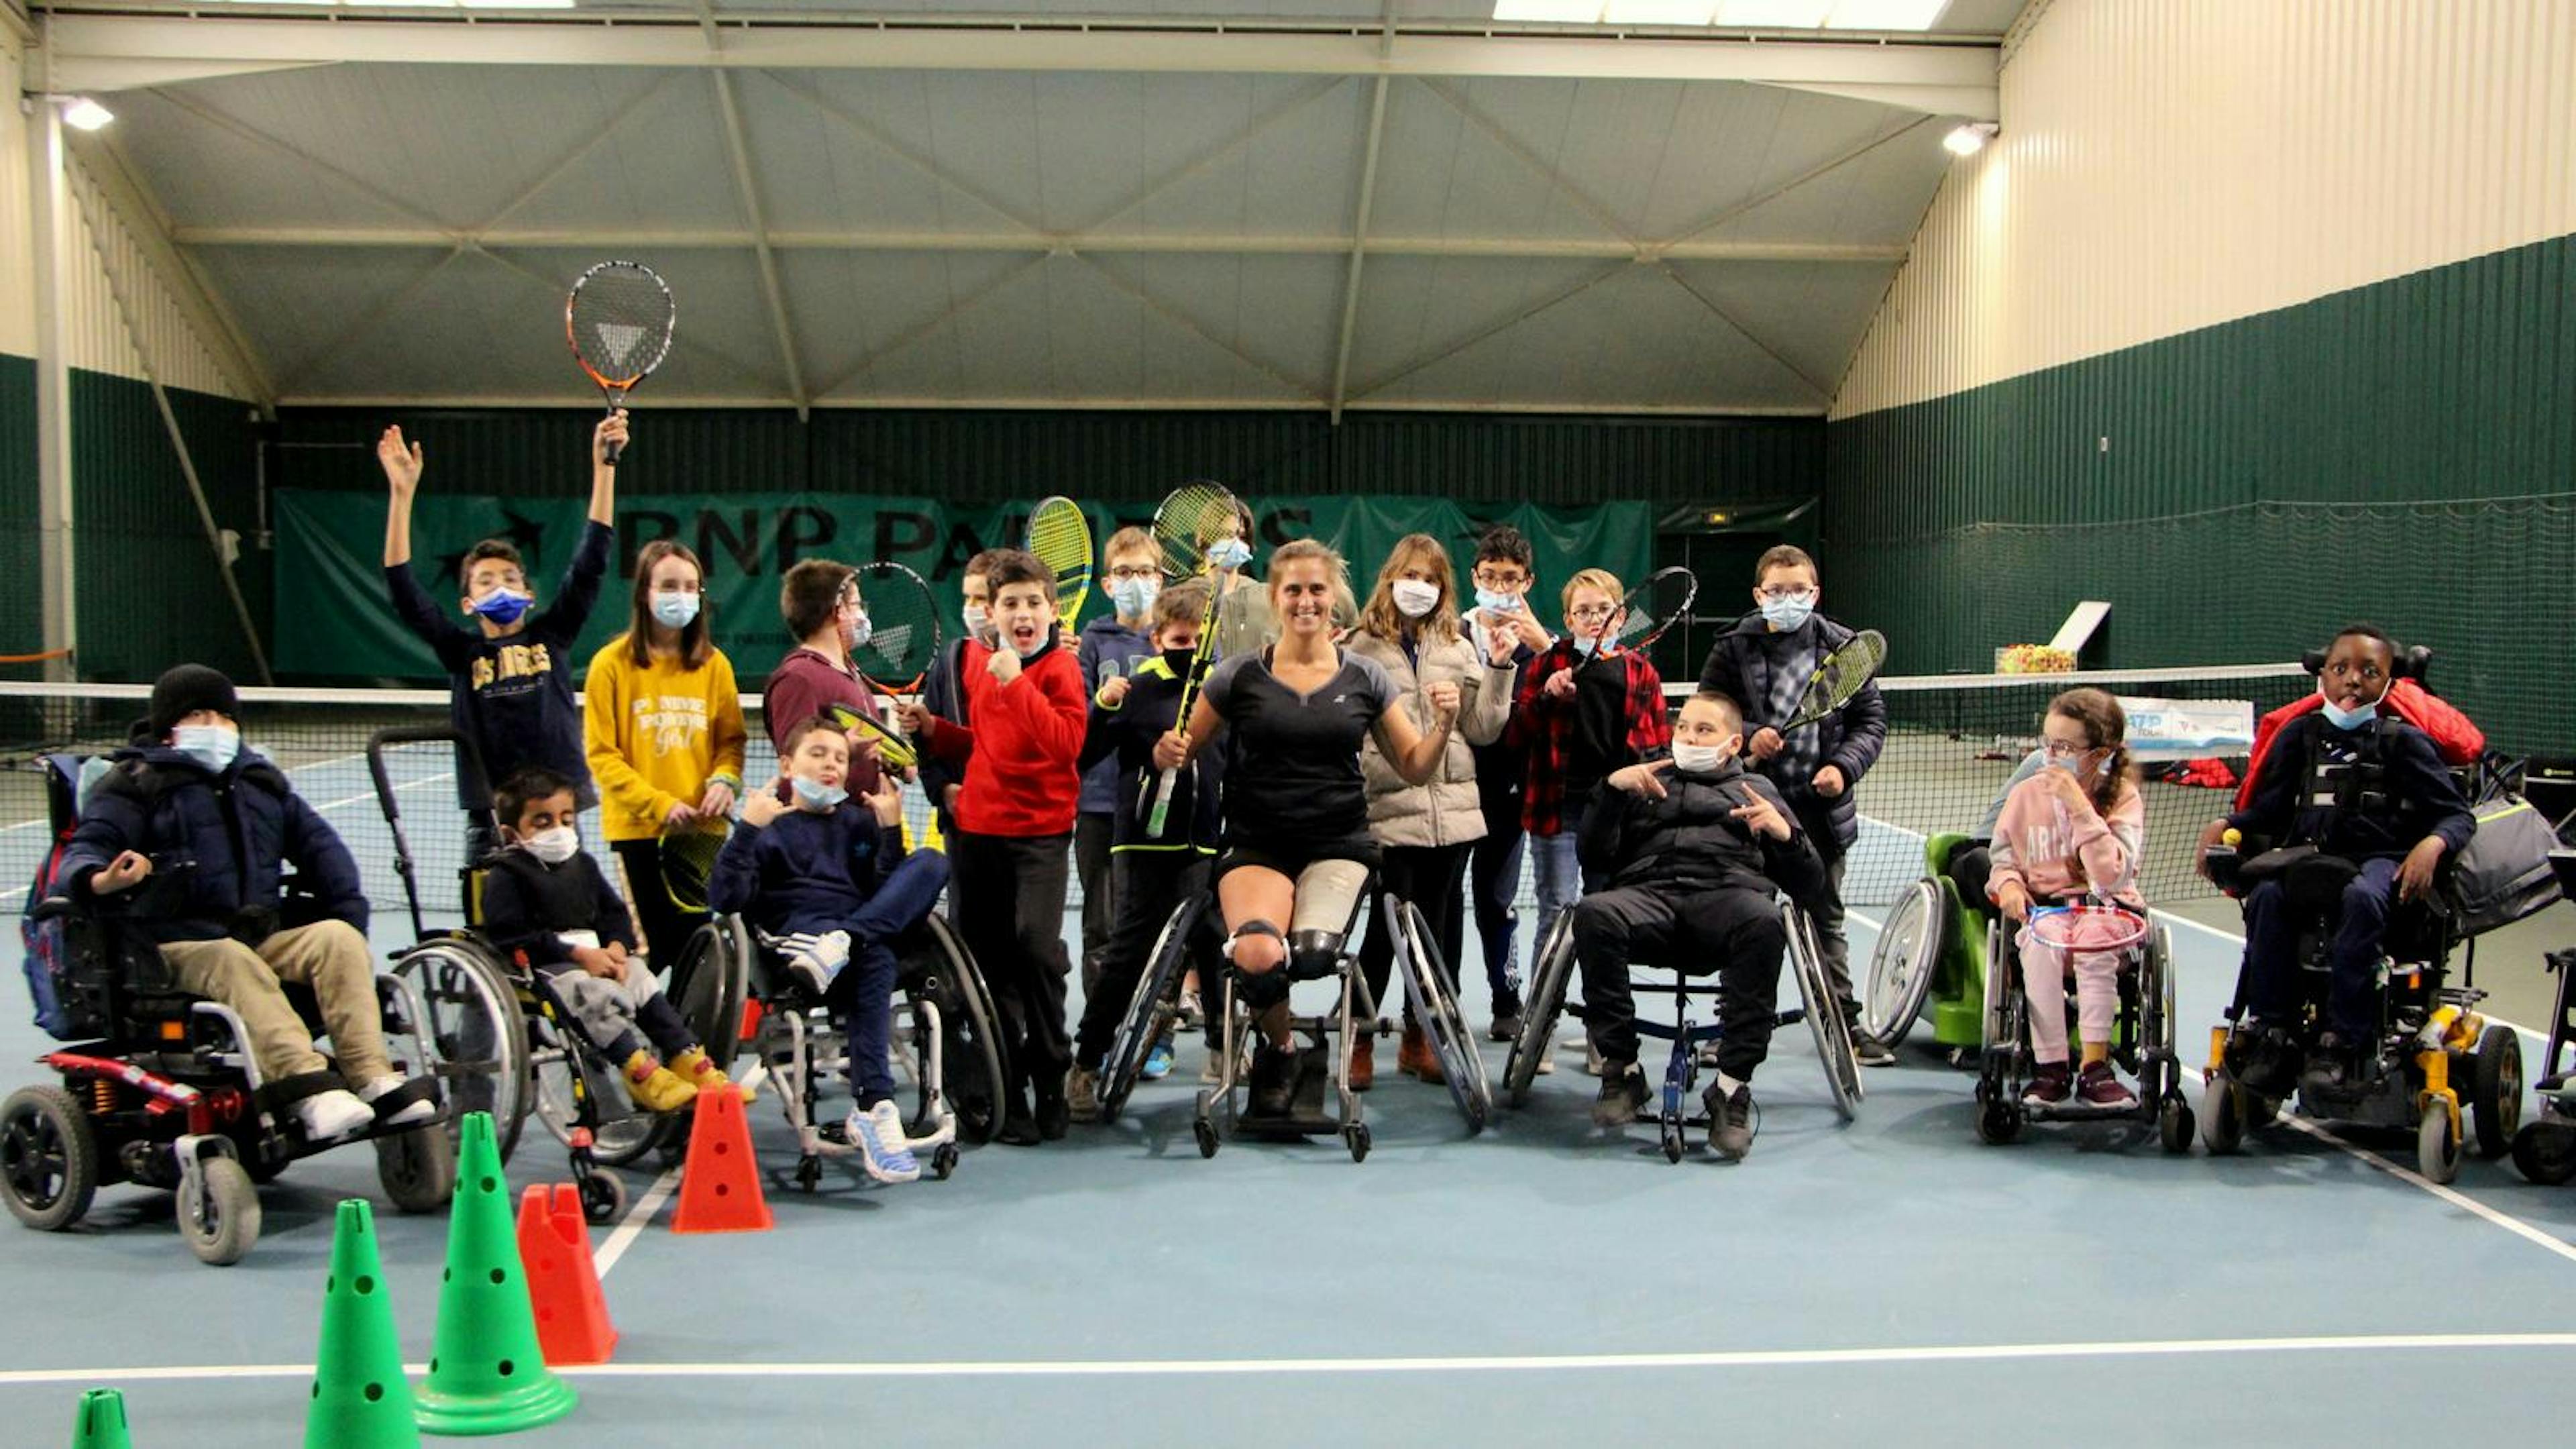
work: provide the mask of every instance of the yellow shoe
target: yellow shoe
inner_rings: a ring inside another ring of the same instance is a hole
[[[653,1059],[649,1052],[638,1050],[624,1064],[625,1081],[632,1100],[642,1109],[656,1113],[674,1113],[694,1106],[697,1091],[681,1077]]]
[[[715,1066],[702,1048],[692,1048],[674,1057],[669,1064],[672,1072],[698,1089],[720,1088],[732,1084],[728,1074]],[[756,1100],[756,1088],[743,1084],[738,1090],[746,1105]]]

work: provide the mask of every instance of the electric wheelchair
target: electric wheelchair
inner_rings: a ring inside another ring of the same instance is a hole
[[[1668,1162],[1679,1163],[1685,1154],[1687,1131],[1711,1127],[1707,1113],[1691,1109],[1701,1047],[1722,1037],[1722,1028],[1692,1019],[1692,998],[1717,992],[1719,977],[1686,973],[1676,960],[1640,959],[1630,969],[1672,974],[1672,981],[1631,981],[1632,992],[1672,999],[1675,1017],[1669,1025],[1640,1017],[1634,1024],[1639,1036],[1672,1042],[1660,1090],[1651,1093],[1637,1120],[1658,1124],[1661,1149]],[[1860,1069],[1808,914],[1783,898],[1780,905],[1788,935],[1786,955],[1802,1004],[1776,1011],[1775,1027],[1806,1021],[1815,1041],[1833,1110],[1843,1123],[1853,1120],[1864,1095]],[[1580,967],[1571,909],[1552,924],[1534,962],[1520,1031],[1512,1043],[1504,1074],[1505,1100],[1516,1109],[1527,1105],[1560,1014],[1569,1011],[1582,1020],[1585,1007],[1567,996]]]
[[[29,970],[50,972],[48,1029],[68,1045],[39,1059],[59,1075],[61,1085],[22,1087],[0,1104],[0,1180],[10,1212],[30,1228],[57,1232],[81,1221],[99,1187],[125,1182],[176,1192],[178,1228],[194,1255],[210,1265],[235,1264],[255,1247],[263,1223],[256,1185],[274,1180],[294,1161],[358,1141],[372,1141],[385,1193],[402,1212],[431,1212],[447,1204],[456,1171],[448,1101],[426,1122],[317,1141],[307,1139],[292,1106],[296,1084],[263,1081],[241,1018],[231,1007],[182,991],[154,944],[124,925],[130,902],[87,903],[54,893],[36,902],[30,913],[39,925],[62,927],[60,967],[31,959]],[[379,972],[375,980],[384,1044],[390,1063],[434,1098],[444,1074],[419,996],[401,975]],[[77,820],[82,761],[58,754],[42,761],[55,841],[66,841]],[[283,988],[311,1033],[323,1029],[311,989],[289,982]],[[312,908],[289,879],[282,921]],[[186,869],[185,861],[156,861],[156,877]]]
[[[2558,979],[2547,1044],[2542,1057],[2538,1115],[2515,1132],[2510,1149],[2518,1172],[2535,1184],[2560,1185],[2576,1177],[2576,1071],[2570,1071],[2568,1053],[2576,1044],[2576,947],[2548,954],[2545,962]],[[2576,899],[2576,848],[2550,851],[2549,861],[2564,893]]]

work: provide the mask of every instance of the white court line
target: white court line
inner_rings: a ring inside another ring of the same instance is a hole
[[[362,802],[374,802],[378,798],[371,787],[367,792],[346,797],[314,807],[318,814]],[[452,780],[453,772],[443,772],[392,785],[392,790],[397,793],[424,784]]]
[[[682,1173],[676,1167],[665,1171],[629,1210],[619,1225],[602,1245],[595,1256],[596,1273],[603,1280],[676,1189]]]
[[[2162,1340],[1615,1354],[1362,1358],[730,1363],[620,1363],[555,1367],[558,1376],[596,1378],[827,1378],[850,1379],[982,1377],[1216,1377],[1283,1374],[1351,1375],[1636,1371],[1724,1368],[1757,1368],[2268,1354],[2548,1350],[2576,1349],[2576,1332],[2529,1332]],[[311,1377],[311,1363],[55,1369],[0,1371],[0,1387],[44,1386],[68,1383],[245,1380]],[[406,1374],[426,1374],[426,1364],[406,1364]]]

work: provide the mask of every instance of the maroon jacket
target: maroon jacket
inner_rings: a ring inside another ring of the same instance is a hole
[[[808,717],[828,714],[828,706],[839,704],[881,719],[872,692],[853,671],[840,667],[810,648],[799,647],[786,654],[763,685],[763,720],[774,750],[783,758],[786,752],[783,740],[787,729]],[[854,754],[846,787],[853,795],[872,792],[879,784],[880,769],[873,755]],[[753,789],[768,782],[751,781]]]

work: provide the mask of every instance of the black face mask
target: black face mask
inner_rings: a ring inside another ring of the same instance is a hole
[[[1162,661],[1175,677],[1186,678],[1199,653],[1194,647],[1187,649],[1168,649],[1161,652]]]

